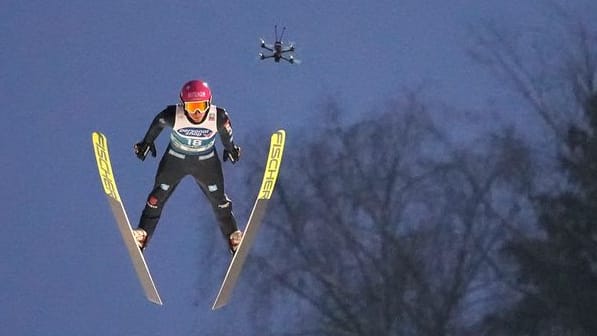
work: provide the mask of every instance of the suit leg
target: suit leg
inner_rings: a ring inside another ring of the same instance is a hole
[[[200,166],[191,173],[196,182],[208,199],[219,225],[221,232],[227,240],[229,235],[238,229],[233,210],[232,202],[225,193],[223,172],[219,158],[216,155],[209,159],[201,161]]]
[[[149,194],[139,222],[138,227],[144,229],[147,233],[146,247],[149,242],[157,226],[161,216],[162,211],[168,199],[180,181],[185,176],[184,167],[184,160],[173,156],[166,152],[162,158],[157,171],[153,188]]]

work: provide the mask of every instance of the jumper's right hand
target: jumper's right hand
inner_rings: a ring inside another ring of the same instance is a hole
[[[157,156],[156,148],[153,142],[150,143],[142,141],[134,145],[134,151],[137,157],[142,161],[144,161],[148,153],[151,152],[152,156],[155,157]]]

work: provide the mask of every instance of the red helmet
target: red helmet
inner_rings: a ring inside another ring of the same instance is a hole
[[[210,102],[212,97],[210,88],[207,83],[200,80],[191,80],[183,85],[180,94],[180,98],[183,102],[202,101],[206,101]]]

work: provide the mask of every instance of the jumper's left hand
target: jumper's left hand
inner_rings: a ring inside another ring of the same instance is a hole
[[[233,145],[232,150],[230,150],[224,149],[223,158],[224,162],[228,160],[228,159],[234,164],[239,160],[241,152],[241,148],[237,145]]]

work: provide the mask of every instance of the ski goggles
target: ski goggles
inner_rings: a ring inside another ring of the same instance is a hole
[[[184,108],[187,112],[191,113],[195,113],[198,111],[202,113],[206,112],[209,108],[210,106],[210,102],[209,100],[206,100],[202,101],[198,101],[184,102]]]

